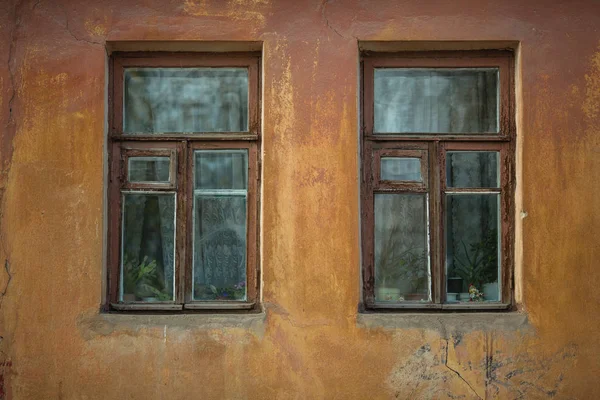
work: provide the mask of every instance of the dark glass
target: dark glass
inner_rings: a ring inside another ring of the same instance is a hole
[[[500,267],[501,253],[499,244],[500,232],[500,221],[499,217],[500,195],[496,193],[476,194],[446,194],[446,253],[448,302],[463,301],[500,301]],[[460,292],[453,292],[459,288]]]
[[[446,153],[446,175],[447,187],[458,188],[499,188],[500,184],[499,169],[499,152],[493,151],[450,151]]]

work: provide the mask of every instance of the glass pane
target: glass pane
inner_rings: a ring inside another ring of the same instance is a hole
[[[448,280],[447,285],[447,302],[464,301],[500,301],[500,262],[501,258],[499,242],[500,234],[500,225],[499,210],[500,198],[499,194],[446,194],[446,263]]]
[[[244,132],[248,130],[248,70],[244,68],[127,68],[124,74],[124,105],[123,127],[125,133],[195,132]]]
[[[174,254],[175,232],[174,222],[175,218],[175,195],[171,193],[163,194],[130,193],[123,195],[122,255],[120,299],[125,302],[132,301],[143,301],[150,302],[174,300]]]
[[[194,300],[246,300],[246,196],[218,196],[197,194],[195,198],[194,221],[194,233],[193,296]]]
[[[490,151],[484,152],[462,151],[453,152],[446,152],[446,175],[447,187],[464,188],[498,188],[500,180],[499,177],[499,153]]]
[[[128,180],[131,182],[153,182],[168,183],[170,180],[170,157],[130,157],[128,160]]]
[[[203,150],[195,152],[195,187],[198,189],[246,189],[247,185],[247,150]]]
[[[418,158],[390,157],[381,157],[381,180],[396,181],[415,181],[420,182],[422,181],[421,172],[421,160]]]
[[[428,210],[426,194],[375,194],[375,299],[379,302],[430,301],[430,280],[428,250]]]
[[[454,69],[430,68],[426,69],[416,68],[380,68],[374,70],[374,131],[381,134],[392,133],[498,133],[498,68],[464,68]]]

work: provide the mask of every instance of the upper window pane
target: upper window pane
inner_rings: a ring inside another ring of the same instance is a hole
[[[239,190],[247,188],[247,171],[248,165],[247,158],[248,154],[246,149],[241,150],[200,150],[195,152],[195,189],[228,189]]]
[[[381,157],[381,179],[389,181],[405,181],[422,182],[421,169],[421,158],[397,157]]]
[[[157,133],[170,132],[174,133],[189,132],[248,132],[248,70],[244,68],[126,68],[124,74],[123,129],[124,133]]]
[[[383,134],[403,133],[407,134],[426,133],[478,134],[498,132],[498,68],[379,68],[374,70],[374,133]]]
[[[498,188],[500,184],[499,167],[499,152],[493,151],[452,151],[446,153],[446,185],[450,188]]]
[[[129,157],[128,162],[128,178],[129,182],[169,183],[170,179],[170,157],[162,157]]]

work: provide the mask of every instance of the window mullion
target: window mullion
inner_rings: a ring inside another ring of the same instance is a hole
[[[177,282],[176,283],[176,303],[181,304],[185,302],[186,284],[187,257],[188,249],[187,241],[188,235],[188,222],[189,216],[187,196],[187,184],[186,180],[187,166],[187,150],[185,141],[178,142],[178,163],[176,169],[176,186],[178,194],[177,242],[176,271]]]
[[[430,172],[429,176],[430,182],[430,224],[429,228],[430,236],[430,253],[432,280],[432,301],[437,304],[441,303],[445,292],[444,277],[445,272],[443,266],[443,252],[444,248],[443,243],[443,220],[441,182],[443,178],[441,167],[443,164],[443,155],[440,147],[440,142],[436,140],[430,144]]]

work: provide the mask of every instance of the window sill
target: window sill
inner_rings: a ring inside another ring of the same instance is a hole
[[[432,313],[418,312],[406,313],[361,312],[357,316],[357,325],[362,328],[371,329],[417,329],[434,330],[444,334],[448,332],[458,332],[467,333],[477,331],[526,331],[532,329],[529,323],[527,314],[522,312],[462,312],[455,310],[459,312],[445,313],[436,312]]]
[[[99,337],[125,333],[139,333],[157,328],[166,333],[169,329],[187,330],[191,331],[198,330],[242,329],[261,337],[264,333],[266,315],[264,311],[253,313],[247,312],[234,314],[230,313],[137,313],[113,312],[82,316],[78,320],[78,327],[84,339],[88,340]]]
[[[119,311],[177,311],[187,310],[208,311],[213,311],[230,310],[234,311],[239,310],[251,310],[255,308],[256,303],[252,302],[205,302],[201,303],[174,304],[170,303],[111,303],[110,306],[112,310]]]
[[[471,312],[486,311],[508,311],[512,307],[510,304],[496,303],[448,303],[442,304],[420,303],[377,303],[368,305],[368,309],[376,312],[379,310],[397,311],[426,310],[449,311],[467,311]]]

